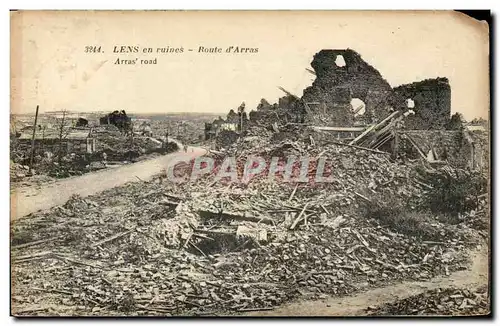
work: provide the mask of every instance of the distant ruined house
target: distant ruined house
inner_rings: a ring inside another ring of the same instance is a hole
[[[96,149],[96,140],[90,129],[73,129],[73,128],[64,132],[63,136],[60,140],[60,134],[56,131],[51,131],[49,132],[43,129],[36,129],[34,142],[36,151],[45,151],[57,153],[61,150],[63,154],[74,153],[80,154],[87,153],[93,153]],[[19,145],[26,148],[31,148],[33,134],[30,132],[25,132],[20,135],[18,139]]]
[[[132,127],[132,122],[131,118],[127,116],[126,112],[124,110],[120,111],[116,110],[104,116],[99,119],[100,125],[108,125],[110,124],[115,126],[121,131],[130,131]]]

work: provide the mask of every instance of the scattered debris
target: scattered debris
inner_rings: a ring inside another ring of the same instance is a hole
[[[467,262],[462,253],[475,239],[474,231],[465,226],[465,221],[455,226],[434,220],[431,227],[441,235],[437,242],[419,236],[401,233],[375,219],[365,219],[359,211],[368,201],[378,202],[378,198],[394,197],[406,202],[420,199],[427,189],[412,181],[412,166],[392,162],[383,155],[334,144],[313,146],[307,139],[303,142],[283,142],[258,148],[240,149],[239,154],[256,153],[264,156],[279,153],[308,153],[312,156],[321,153],[335,162],[334,182],[317,185],[269,182],[264,178],[257,177],[247,184],[227,184],[222,181],[214,182],[208,175],[194,183],[175,183],[139,182],[112,189],[88,198],[74,197],[64,205],[17,220],[12,224],[13,258],[13,295],[49,302],[59,300],[66,305],[78,307],[78,315],[113,315],[125,312],[137,315],[191,315],[220,314],[269,309],[307,293],[309,298],[328,295],[344,296],[359,290],[359,284],[375,287],[400,280],[424,280],[463,269]],[[21,310],[28,306],[14,298],[14,306]],[[36,292],[33,288],[52,289],[48,292]],[[30,314],[57,314],[40,310]],[[57,242],[47,240],[61,235]],[[217,158],[220,153],[208,153]]]
[[[415,315],[446,316],[485,316],[491,313],[491,309],[489,295],[487,289],[484,287],[476,290],[448,288],[433,290],[392,303],[385,304],[379,307],[367,310],[370,316],[388,316],[392,315],[403,316]]]
[[[164,173],[156,182],[137,181],[85,198],[74,196],[65,204],[11,222],[13,315],[74,315],[194,316],[269,310],[296,298],[323,298],[327,295],[344,296],[368,288],[404,280],[422,281],[467,268],[466,249],[487,236],[489,212],[485,185],[486,153],[481,135],[453,130],[469,146],[473,172],[451,164],[431,141],[428,150],[405,125],[420,127],[431,118],[425,112],[436,109],[435,129],[442,128],[449,118],[449,87],[447,78],[440,78],[392,88],[376,69],[364,61],[354,50],[320,50],[311,64],[317,77],[301,98],[279,86],[286,95],[273,105],[262,98],[256,110],[247,114],[244,102],[228,114],[203,125],[207,119],[190,124],[183,116],[165,123],[145,122],[136,117],[139,133],[134,132],[133,120],[123,112],[116,111],[101,118],[90,134],[97,142],[91,152],[65,155],[56,160],[42,152],[36,159],[38,169],[58,178],[104,168],[114,163],[132,162],[150,155],[178,150],[176,138],[187,144],[204,138],[210,149],[207,155],[218,164],[229,156],[236,158],[236,175],[241,177],[247,157],[256,156],[268,160],[277,157],[307,157],[311,161],[303,171],[300,161],[293,165],[291,178],[305,177],[301,182],[285,182],[283,170],[268,176],[269,167],[246,182],[232,183],[226,179],[213,179],[221,164],[194,182],[163,182]],[[370,314],[430,314],[481,313],[489,311],[489,297],[465,290],[446,289],[425,294],[372,310]],[[14,145],[11,178],[22,179],[26,174],[26,156]],[[323,159],[329,163],[323,167],[328,182],[316,181],[317,168]],[[193,168],[194,159],[173,171],[181,175]],[[422,95],[422,87],[441,90],[429,98]],[[406,152],[416,152],[416,157],[406,157]],[[350,102],[356,99],[363,103],[357,106]],[[435,209],[436,203],[446,210]]]

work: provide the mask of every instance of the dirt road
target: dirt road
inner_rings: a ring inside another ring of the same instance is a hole
[[[38,188],[34,187],[23,187],[15,189],[11,191],[11,220],[17,219],[39,210],[48,209],[55,206],[64,204],[73,194],[77,194],[81,196],[87,196],[134,181],[143,180],[147,180],[156,174],[167,168],[170,164],[174,164],[180,160],[189,160],[190,158],[202,155],[206,153],[206,149],[195,147],[189,147],[187,153],[182,150],[156,158],[114,168],[98,171],[80,176],[63,179],[53,183]]]
[[[433,290],[439,288],[454,287],[470,289],[475,289],[481,286],[488,284],[488,258],[487,245],[483,244],[480,249],[475,250],[470,253],[472,264],[468,270],[460,271],[453,273],[449,276],[437,277],[428,281],[418,282],[407,282],[385,287],[373,289],[352,296],[340,298],[331,298],[323,300],[302,300],[281,306],[273,310],[267,311],[258,311],[245,314],[251,316],[359,316],[366,315],[365,309],[369,307],[381,305],[385,303],[389,303],[422,293],[428,290]]]

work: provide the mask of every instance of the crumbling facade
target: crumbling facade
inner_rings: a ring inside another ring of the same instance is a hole
[[[430,79],[399,86],[394,89],[394,96],[396,104],[399,108],[403,106],[408,107],[408,102],[413,104],[409,108],[413,110],[415,114],[407,118],[405,122],[406,129],[412,129],[416,130],[425,129],[444,129],[450,119],[451,109],[451,89],[447,78],[438,78],[436,79]]]
[[[322,50],[315,55],[311,64],[317,77],[312,86],[305,89],[302,99],[306,104],[311,103],[307,120],[313,123],[334,126],[352,126],[357,115],[359,118],[351,104],[351,100],[356,98],[364,102],[365,106],[363,116],[365,124],[369,124],[382,120],[393,110],[411,109],[416,113],[405,120],[405,129],[444,129],[450,118],[451,110],[451,89],[447,78],[429,79],[399,86],[393,89],[376,69],[364,61],[356,51],[348,50]]]
[[[111,113],[99,119],[100,125],[108,125],[110,124],[116,126],[119,130],[124,132],[131,131],[132,129],[132,123],[131,118],[127,116],[126,112],[124,110],[120,111],[116,110]]]
[[[351,128],[364,128],[385,122],[390,124],[383,129],[384,143],[390,138],[391,121],[393,114],[404,113],[404,117],[398,125],[398,129],[413,130],[445,130],[450,122],[451,100],[451,92],[448,78],[429,79],[392,88],[378,70],[363,60],[356,51],[349,49],[325,50],[318,51],[311,63],[313,70],[305,69],[316,76],[312,85],[304,90],[302,98],[279,87],[286,95],[282,97],[273,105],[263,98],[256,109],[249,113],[249,127],[254,126],[276,132],[282,127],[288,124],[312,125],[318,127]],[[229,121],[238,121],[239,115],[232,109],[227,117]],[[248,130],[247,126],[243,126],[243,131]]]
[[[425,132],[414,130],[401,130],[397,132],[399,140],[398,154],[411,159],[418,159],[423,155],[428,162],[439,161],[446,162],[454,167],[465,168],[476,170],[487,170],[489,165],[489,154],[487,136],[487,132],[477,131],[469,131],[465,128],[461,130],[429,130]]]
[[[344,50],[322,50],[315,55],[311,65],[313,67],[316,78],[312,85],[304,90],[302,100],[306,103],[314,103],[308,106],[312,112],[308,116],[308,121],[314,122],[318,120],[324,120],[328,125],[337,126],[350,126],[354,124],[355,113],[351,104],[352,99],[357,98],[365,103],[365,114],[369,119],[369,123],[385,117],[390,113],[388,104],[392,93],[392,88],[376,69],[364,61],[358,53],[349,49]]]

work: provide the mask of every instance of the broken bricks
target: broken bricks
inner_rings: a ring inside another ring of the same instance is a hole
[[[389,161],[384,155],[333,144],[318,148],[316,144],[284,141],[255,148],[243,148],[241,155],[256,153],[262,156],[289,153],[327,156],[339,164],[333,170],[336,181],[327,185],[293,184],[274,182],[258,177],[246,185],[217,183],[203,178],[192,184],[140,182],[119,187],[85,199],[76,197],[62,207],[36,213],[29,219],[21,219],[12,224],[13,246],[13,294],[28,293],[29,299],[44,302],[64,299],[67,305],[84,306],[78,313],[108,315],[128,313],[144,315],[197,315],[270,309],[303,294],[315,297],[330,295],[346,295],[358,290],[360,284],[373,287],[400,280],[419,280],[452,273],[463,266],[464,259],[459,255],[449,255],[449,247],[458,252],[466,246],[458,231],[453,239],[444,237],[439,243],[425,243],[417,238],[394,232],[385,226],[362,218],[356,213],[356,206],[383,196],[400,196],[405,200],[425,190],[407,181],[408,167]],[[51,292],[30,292],[30,288],[50,289]],[[473,301],[462,301],[465,310]],[[445,228],[442,224],[436,223],[435,229]],[[57,241],[48,241],[62,235]],[[32,313],[47,313],[41,310]]]

